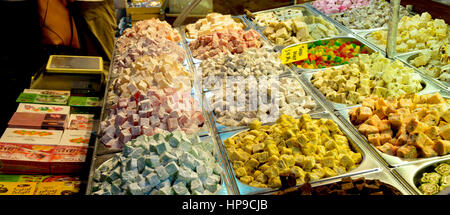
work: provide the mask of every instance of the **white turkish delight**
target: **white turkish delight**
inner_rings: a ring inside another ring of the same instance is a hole
[[[134,101],[129,101],[127,105],[127,107],[132,108],[136,108],[136,102]]]
[[[150,112],[152,111],[146,110],[140,110],[139,109],[138,114],[141,119],[144,118],[148,118],[150,116]]]
[[[130,158],[126,163],[126,170],[129,171],[133,171],[137,170],[137,159],[133,158]]]
[[[204,188],[208,191],[212,193],[215,193],[217,190],[217,183],[213,178],[209,177],[208,176],[208,180],[207,178],[206,180],[203,185],[204,185]]]
[[[173,190],[171,186],[166,186],[159,189],[159,194],[162,195],[173,195],[174,191],[173,193]]]
[[[154,172],[149,174],[145,177],[148,184],[151,188],[155,187],[160,184],[161,181],[157,174]]]
[[[134,182],[136,177],[138,173],[137,171],[122,171],[122,181],[127,182]]]
[[[178,166],[175,161],[173,161],[169,162],[164,168],[166,169],[166,171],[169,175],[173,175],[177,172],[178,172],[179,167]]]
[[[113,181],[120,178],[120,172],[121,174],[120,167],[116,167],[116,168],[112,170],[110,175],[108,176],[106,180],[111,183]]]
[[[176,183],[178,184],[174,184],[172,187],[173,190],[176,195],[188,195],[190,194],[188,190],[184,184],[182,183]]]
[[[208,173],[206,169],[206,166],[204,165],[199,165],[197,166],[196,167],[196,171],[199,177],[202,181],[206,180],[208,177]]]
[[[122,154],[126,157],[128,157],[130,153],[131,153],[136,149],[130,144],[125,144],[122,150]]]
[[[145,162],[146,166],[148,166],[152,168],[156,168],[156,167],[160,166],[159,156],[157,155],[152,155],[148,156],[144,156],[145,158]]]
[[[169,178],[170,175],[169,175],[166,170],[163,166],[159,166],[155,168],[155,171],[160,179],[160,180],[164,180],[168,178]]]
[[[164,165],[168,164],[170,162],[179,160],[176,158],[178,157],[176,157],[170,153],[166,151],[162,153],[159,158],[160,158],[161,164]]]
[[[165,142],[158,142],[157,144],[156,142],[155,149],[156,147],[156,152],[160,155],[164,152],[168,150],[169,148],[168,144]]]
[[[147,175],[154,172],[154,169],[147,166],[145,166],[142,172],[141,171],[142,176],[146,177]]]
[[[201,180],[197,179],[193,179],[195,180],[192,180],[190,184],[190,188],[191,192],[197,191],[198,192],[202,193],[204,192],[204,188],[202,183]]]
[[[196,165],[195,167],[195,157],[191,154],[187,152],[184,152],[179,159],[180,164],[184,165],[185,166],[190,169],[195,169]]]
[[[122,189],[121,189],[119,184],[119,186],[114,184],[111,185],[111,189],[110,191],[112,195],[120,195],[121,191],[122,193]]]
[[[143,195],[143,193],[141,189],[137,183],[136,182],[134,183],[129,184],[128,188],[129,192],[133,195]]]
[[[137,168],[139,172],[142,172],[145,168],[146,167],[145,162],[145,158],[143,156],[139,156],[137,159]]]
[[[177,180],[185,182],[187,184],[189,184],[191,181],[191,170],[188,168],[184,166],[181,166],[179,169],[177,176]]]

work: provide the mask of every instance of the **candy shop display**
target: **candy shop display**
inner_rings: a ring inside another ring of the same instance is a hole
[[[397,96],[409,93],[418,93],[423,89],[422,80],[419,74],[415,73],[413,69],[405,66],[398,60],[392,61],[378,53],[369,54],[362,54],[357,57],[350,60],[350,64],[343,65],[342,67],[325,69],[317,72],[312,75],[311,83],[315,87],[329,100],[338,103],[342,103],[352,105],[361,104],[365,98],[374,95],[384,98],[391,96]]]
[[[253,29],[246,31],[239,29],[224,29],[215,31],[209,34],[205,34],[199,37],[193,42],[189,43],[189,47],[192,53],[194,58],[204,60],[215,56],[220,53],[227,54],[227,53],[236,54],[242,53],[246,50],[250,48],[258,48],[262,46],[259,33]]]
[[[423,51],[418,54],[418,56],[412,58],[409,62],[410,63],[419,69],[432,77],[437,79],[450,85],[450,69],[443,69],[442,67],[450,65],[450,60],[449,55],[450,45],[444,44],[438,48],[434,46],[429,49]]]
[[[432,172],[427,172],[423,173],[420,179],[420,183],[418,187],[421,192],[426,195],[432,195],[437,193],[443,190],[449,186],[450,186],[450,165],[446,163],[442,163],[437,166],[436,166]]]
[[[301,184],[307,181],[313,181],[346,173],[357,167],[362,160],[361,153],[352,151],[349,141],[336,124],[331,119],[311,119],[310,115],[304,114],[298,120],[288,115],[281,115],[274,125],[263,125],[258,121],[253,121],[250,125],[250,130],[244,131],[223,141],[228,152],[229,158],[232,164],[235,175],[240,181],[254,187],[267,188],[265,187],[276,188],[281,187],[281,181],[280,176],[284,176],[295,175],[296,184]]]
[[[187,135],[183,132],[179,131],[173,132],[163,132],[150,136],[143,135],[125,144],[122,153],[115,154],[111,159],[95,170],[94,176],[93,193],[95,195],[209,195],[214,194],[220,190],[222,181],[221,176],[222,169],[214,156],[212,143],[203,141],[196,135]]]
[[[318,10],[326,14],[331,14],[338,13],[354,9],[358,9],[365,6],[370,5],[368,4],[372,1],[370,0],[314,0],[316,1],[312,2],[312,6]]]
[[[274,22],[268,23],[268,26],[263,30],[263,34],[272,42],[277,45],[281,46],[285,46],[302,42],[326,38],[337,36],[339,32],[334,25],[327,21],[321,16],[296,16],[296,17],[278,22]]]
[[[316,108],[316,104],[312,98],[306,94],[299,82],[291,78],[281,78],[274,80],[260,80],[258,83],[254,82],[242,87],[242,89],[238,87],[231,87],[227,89],[223,89],[222,93],[215,93],[210,101],[215,117],[215,121],[221,125],[230,126],[245,126],[256,120],[260,121],[263,123],[275,121],[279,114],[286,114],[298,118],[302,115],[310,112]],[[228,94],[234,95],[232,101],[227,101]],[[242,110],[239,110],[240,104],[242,104]],[[273,95],[270,93],[277,93],[277,95]],[[258,87],[254,88],[255,83]],[[264,89],[266,92],[262,93]]]
[[[334,14],[330,15],[330,17],[339,22],[350,29],[359,29],[357,30],[366,29],[372,29],[376,28],[387,27],[388,23],[391,18],[390,13],[390,5],[388,1],[384,0],[372,0],[369,5],[353,10],[346,11],[342,13]],[[408,16],[409,13],[404,6],[400,5],[399,12],[399,17]]]
[[[366,54],[369,52],[365,49],[365,45],[358,41],[344,41],[341,39],[334,40],[321,40],[314,42],[308,44],[308,59],[294,62],[299,68],[308,69],[317,69],[324,68],[346,64],[348,64],[350,59],[354,58],[360,54]]]
[[[237,30],[242,30],[246,27],[242,22],[238,22],[233,19],[230,15],[223,15],[219,13],[210,13],[204,18],[200,19],[196,22],[191,24],[186,25],[186,37],[190,39],[196,39],[201,36],[208,35],[216,31],[224,30],[228,29]]]
[[[408,159],[424,158],[447,155],[450,151],[450,114],[449,103],[438,93],[428,95],[404,95],[396,98],[391,97],[386,100],[375,96],[369,97],[364,100],[361,107],[354,108],[349,111],[350,121],[362,135],[366,136],[369,142],[381,152],[390,155]]]
[[[398,24],[396,52],[401,53],[409,52],[417,50],[421,50],[430,49],[437,50],[444,44],[448,43],[450,36],[448,26],[443,19],[433,19],[429,13],[425,12],[420,15],[411,16],[411,17],[406,16],[402,17]],[[387,30],[379,30],[371,33],[367,36],[368,40],[384,48],[386,47],[387,39]]]

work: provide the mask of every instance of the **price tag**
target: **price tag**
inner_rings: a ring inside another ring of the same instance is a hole
[[[307,59],[308,55],[307,54],[307,44],[300,44],[294,46],[283,49],[282,48],[282,52],[280,56],[281,62],[284,64],[286,64],[302,60]]]

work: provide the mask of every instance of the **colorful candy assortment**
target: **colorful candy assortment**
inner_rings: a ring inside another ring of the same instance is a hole
[[[367,54],[369,51],[361,49],[366,46],[358,41],[344,41],[339,39],[328,41],[329,40],[322,41],[318,41],[308,44],[308,59],[295,62],[296,65],[300,68],[309,69],[313,69],[324,68],[346,64],[348,64],[348,60],[361,54]]]
[[[366,6],[370,3],[370,0],[316,0],[316,1],[312,3],[313,7],[327,14],[330,14],[343,12],[349,10]]]

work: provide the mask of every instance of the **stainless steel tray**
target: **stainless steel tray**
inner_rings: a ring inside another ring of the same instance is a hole
[[[304,12],[303,16],[321,16],[321,14],[319,14],[313,10],[312,10],[304,5],[290,5],[292,6],[287,6],[285,7],[272,9],[268,10],[260,11],[254,13],[255,15],[263,13],[271,12],[290,9],[297,8],[302,8]],[[268,39],[263,33],[263,32],[266,27],[256,25],[251,18],[250,18],[246,15],[242,16],[249,22],[252,28],[258,31],[263,39],[273,46],[278,50],[297,44],[287,45],[283,46],[277,45]],[[335,26],[339,33],[339,34],[333,37],[324,38],[318,39],[319,40],[323,40],[340,37],[345,36],[349,36],[348,33],[341,28],[335,25],[335,23],[331,22],[329,23],[333,24]],[[317,40],[311,40],[309,41],[305,41],[300,43],[300,44],[312,42]],[[329,22],[330,21],[326,19],[325,20]]]
[[[418,189],[419,183],[423,173],[427,172],[431,172],[437,166],[434,166],[442,163],[446,163],[450,164],[450,158],[445,158],[447,159],[442,159],[433,161],[420,163],[398,167],[394,169],[393,170],[393,171],[396,175],[402,182],[406,184],[413,190],[415,195],[425,195]]]
[[[350,121],[349,115],[348,113],[351,108],[345,108],[347,109],[342,109],[335,112],[338,117],[346,124],[349,130],[358,137],[361,141],[365,143],[366,146],[370,148],[372,152],[376,154],[380,161],[391,168],[407,165],[430,161],[437,160],[445,158],[450,158],[450,154],[428,158],[407,159],[389,155],[384,153],[380,151],[376,148],[372,146],[372,145],[365,136],[359,133],[357,129]],[[447,95],[443,94],[441,95],[445,98],[450,98]]]
[[[97,156],[93,159],[91,168],[89,174],[88,183],[87,188],[86,195],[92,195],[92,189],[94,182],[95,184],[94,177],[95,171],[102,168],[102,166],[106,165],[111,162],[113,161],[110,159],[118,153],[113,153],[111,154],[107,154],[99,156]],[[222,182],[221,186],[221,190],[217,191],[216,195],[229,195],[234,193],[230,192],[229,191],[225,182],[226,178],[225,174],[225,170],[223,170],[222,173],[221,178]],[[206,136],[199,138],[203,141],[205,141],[215,145],[210,136]],[[218,162],[223,163],[218,157],[217,159],[217,149],[215,146],[215,150],[214,153]]]
[[[333,120],[339,127],[341,131],[345,134],[351,143],[351,147],[353,151],[357,151],[361,153],[363,158],[361,162],[358,167],[344,174],[333,177],[324,178],[310,183],[314,184],[318,183],[325,182],[336,179],[340,179],[344,177],[358,175],[370,172],[379,171],[381,170],[381,168],[372,155],[363,145],[352,133],[348,131],[344,125],[331,114],[326,112],[311,115],[312,118],[324,118]],[[265,192],[274,191],[279,189],[263,188],[259,188],[250,186],[239,181],[236,177],[232,168],[231,167],[232,176],[236,182],[239,194],[244,195],[257,194],[261,194]],[[243,129],[241,130],[222,133],[219,136],[219,143],[225,148],[222,142],[226,139],[234,136],[241,132],[248,130],[249,129]],[[225,158],[228,166],[232,167],[231,161],[229,159],[228,153],[224,148],[226,156]]]
[[[312,75],[313,77],[314,72],[305,72],[301,74],[301,77],[306,83],[320,98],[326,102],[329,106],[334,108],[334,110],[339,110],[354,107],[361,106],[358,104],[352,105],[340,103],[337,103],[329,100],[311,83]],[[441,89],[433,83],[431,82],[427,79],[422,79],[425,86],[420,92],[417,93],[420,95],[433,93],[442,91],[441,90]],[[316,72],[319,71],[318,69]]]
[[[413,65],[410,61],[416,58],[421,51],[415,51],[408,53],[404,54],[400,54],[394,58],[401,60],[399,61],[401,61],[405,64],[413,68],[417,71],[424,76],[425,76],[434,82],[438,85],[439,85],[443,88],[448,91],[450,91],[450,83],[443,81],[440,80],[430,75],[424,70],[418,68]]]
[[[401,194],[402,195],[410,195],[414,194],[409,190],[401,183],[388,171],[377,170],[377,171],[365,173],[360,174],[351,176],[352,179],[357,179],[363,177],[367,180],[379,180],[382,182],[390,185],[397,189]],[[311,182],[311,187],[316,187],[325,185],[329,185],[333,183],[339,182],[342,180],[340,179],[335,179],[331,180],[325,181],[318,183]],[[264,193],[264,195],[272,195],[277,191],[270,191],[272,192]],[[302,185],[298,185],[295,187],[299,187]]]
[[[215,126],[219,134],[220,133],[238,130],[243,129],[248,127],[248,125],[236,126],[228,126],[221,124],[216,121],[216,115],[215,115],[213,110],[212,110],[210,102],[209,102],[216,90],[212,91],[206,92],[203,94],[205,95],[207,112],[211,115],[213,125]],[[316,99],[316,98],[309,94],[304,85],[295,77],[290,75],[291,76],[285,76],[280,78],[286,78],[293,79],[297,81],[299,85],[301,85],[306,94],[310,96],[316,104],[316,108],[310,112],[308,114],[312,115],[322,113],[326,110],[325,109]]]
[[[313,43],[317,41],[333,41],[339,39],[340,39],[346,42],[349,41],[357,41],[364,45],[363,49],[369,52],[367,53],[369,54],[374,53],[376,49],[374,49],[371,45],[366,42],[359,39],[351,35],[347,35],[349,36],[340,36],[332,38],[321,39],[308,42],[304,42],[300,43],[299,44],[305,44]],[[327,67],[328,68],[313,69],[309,69],[301,68],[297,67],[294,63],[291,63],[290,65],[293,70],[297,72],[313,72],[329,68],[333,68],[342,66],[342,65]],[[298,45],[298,44],[294,44],[295,45],[287,46],[286,48],[293,46]]]

